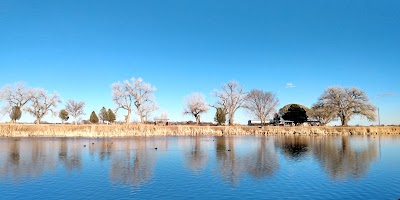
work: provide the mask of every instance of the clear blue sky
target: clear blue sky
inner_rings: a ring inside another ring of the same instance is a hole
[[[111,83],[139,76],[159,89],[155,95],[161,111],[166,111],[173,121],[194,119],[182,116],[183,98],[193,92],[203,92],[210,103],[216,101],[209,93],[230,80],[236,80],[243,84],[246,90],[260,89],[277,93],[281,107],[291,102],[311,106],[328,86],[357,87],[365,91],[380,110],[383,124],[400,124],[400,82],[398,76],[400,69],[400,0],[343,0],[327,1],[305,0],[254,1],[220,0],[189,1],[185,0],[108,1],[96,0],[44,0],[38,1],[0,0],[0,86],[24,80],[30,86],[44,88],[50,92],[57,91],[65,102],[69,99],[84,100],[87,104],[86,108],[87,118],[92,110],[97,112],[104,106],[114,108],[111,93]],[[238,122],[245,123],[250,117],[244,111],[240,111],[237,117]],[[215,110],[202,117],[204,121],[212,121]],[[350,124],[371,124],[364,120],[356,118]],[[0,121],[8,120],[4,115]],[[25,116],[25,120],[34,120]]]

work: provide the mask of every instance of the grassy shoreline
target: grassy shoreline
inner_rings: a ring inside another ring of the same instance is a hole
[[[261,128],[257,127],[241,126],[160,126],[135,124],[129,125],[43,125],[32,125],[10,124],[0,124],[0,137],[71,137],[94,138],[132,137],[139,136],[200,136],[204,136],[253,135],[257,136],[268,135],[292,135],[296,134],[301,135],[377,135],[400,134],[400,126],[395,126],[347,127],[266,127]]]

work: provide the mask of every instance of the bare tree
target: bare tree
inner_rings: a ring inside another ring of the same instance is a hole
[[[162,112],[160,115],[159,119],[168,119],[169,117],[168,113],[166,112]]]
[[[6,102],[6,104],[3,109],[3,114],[7,113],[11,114],[13,107],[18,107],[22,110],[25,105],[31,100],[32,94],[32,89],[28,88],[25,83],[21,82],[18,82],[13,85],[7,85],[3,87],[0,91],[0,102],[1,100]]]
[[[80,116],[85,114],[84,111],[85,102],[83,101],[78,102],[71,99],[70,98],[66,104],[65,109],[73,118],[74,116],[75,124],[76,126],[78,123],[78,119]]]
[[[143,119],[142,123],[148,121],[150,118],[152,113],[158,109],[158,107],[155,102],[151,102],[147,103],[140,107],[141,110],[142,111],[137,113],[140,115],[139,113],[141,113],[143,117]]]
[[[219,99],[214,107],[219,107],[223,109],[228,116],[229,118],[229,125],[233,125],[234,123],[235,112],[240,108],[242,107],[246,99],[246,94],[243,90],[243,88],[238,82],[234,81],[230,81],[228,84],[224,84],[222,85],[222,89],[221,91],[215,90],[212,94]]]
[[[137,112],[140,118],[142,123],[145,121],[146,116],[154,110],[154,106],[151,105],[155,103],[153,93],[156,89],[156,88],[147,83],[144,82],[142,78],[134,79],[136,78],[131,78],[130,80],[126,80],[122,83],[118,82],[112,85],[113,89],[113,101],[118,105],[118,109],[124,109],[128,112],[125,118],[127,123],[129,123],[131,115],[132,109],[132,104],[134,104],[137,109]]]
[[[208,111],[208,104],[206,103],[204,95],[203,95],[200,93],[194,93],[189,96],[185,97],[185,102],[186,106],[183,111],[184,115],[188,114],[193,115],[196,119],[197,125],[201,124],[200,123],[200,114],[205,113]]]
[[[247,96],[246,101],[244,105],[244,108],[248,109],[249,112],[254,116],[261,120],[261,124],[265,124],[268,118],[273,116],[272,115],[276,112],[276,108],[279,103],[279,101],[275,94],[271,93],[272,92],[267,92],[260,90],[252,90]]]
[[[50,111],[53,115],[57,112],[53,109],[57,107],[58,103],[62,103],[61,102],[57,93],[55,93],[51,95],[47,93],[48,92],[43,89],[39,88],[35,89],[32,89],[31,99],[32,103],[29,107],[26,108],[26,111],[35,117],[36,117],[36,124],[40,124],[41,119]]]
[[[118,82],[112,84],[113,90],[113,101],[117,104],[118,108],[116,109],[115,114],[119,109],[123,109],[127,111],[127,116],[126,114],[125,118],[127,124],[129,123],[132,110],[133,97],[129,92],[127,87],[125,85],[130,83],[122,83]]]
[[[333,87],[329,87],[321,96],[316,104],[323,105],[327,109],[326,112],[331,112],[335,114],[341,121],[342,126],[347,126],[349,121],[353,115],[358,115],[366,117],[369,120],[374,121],[376,117],[375,112],[376,108],[370,103],[368,98],[364,91],[362,91],[357,88],[349,88]]]
[[[323,102],[321,102],[314,104],[311,109],[313,110],[312,111],[311,117],[319,122],[321,126],[324,126],[332,121],[336,120],[337,119],[337,115],[334,111],[335,109],[329,105],[325,105],[321,103]]]

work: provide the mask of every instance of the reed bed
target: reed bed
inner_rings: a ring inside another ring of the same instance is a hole
[[[340,135],[373,135],[382,134],[386,135],[395,134],[400,134],[400,126],[348,127],[279,127],[271,126],[265,127],[233,126],[161,126],[136,124],[124,125],[34,125],[12,124],[0,124],[0,137],[74,137],[95,138],[114,137],[157,136],[198,136],[202,135],[206,136],[253,135]]]

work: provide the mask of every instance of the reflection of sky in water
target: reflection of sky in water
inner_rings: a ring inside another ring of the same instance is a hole
[[[346,137],[273,136],[269,137],[167,137],[120,139],[0,139],[0,194],[6,199],[56,198],[73,199],[89,196],[93,198],[134,198],[147,199],[151,198],[198,199],[223,197],[233,199],[254,198],[259,199],[267,196],[273,198],[324,198],[336,199],[353,197],[357,199],[395,199],[400,197],[399,183],[400,177],[400,136],[370,137],[354,136]]]

